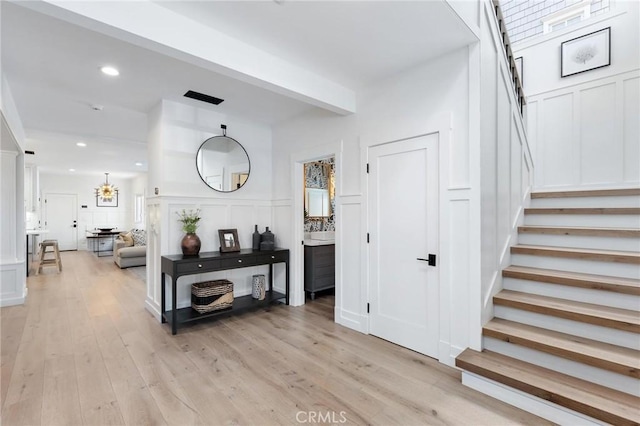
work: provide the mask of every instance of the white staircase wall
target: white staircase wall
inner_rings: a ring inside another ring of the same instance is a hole
[[[614,187],[640,184],[640,33],[638,29],[640,3],[636,1],[611,2],[611,11],[598,17],[593,17],[566,29],[535,37],[513,45],[515,57],[523,57],[524,74],[523,89],[527,98],[527,127],[535,168],[534,188],[539,189],[602,187]],[[611,65],[564,78],[560,74],[560,43],[603,29],[611,26]]]

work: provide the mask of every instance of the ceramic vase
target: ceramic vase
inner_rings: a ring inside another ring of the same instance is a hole
[[[254,299],[263,300],[265,299],[266,288],[266,284],[265,275],[259,274],[261,275],[253,275],[252,280],[252,296]]]
[[[273,233],[269,230],[269,227],[266,227],[266,231],[261,235],[260,250],[263,251],[271,251],[275,249],[275,237]]]
[[[258,250],[260,249],[261,235],[258,230],[258,225],[255,225],[255,230],[252,236],[252,249],[254,250]]]
[[[186,233],[181,242],[181,246],[182,252],[184,256],[193,256],[198,255],[201,247],[201,241],[198,236],[194,233]]]

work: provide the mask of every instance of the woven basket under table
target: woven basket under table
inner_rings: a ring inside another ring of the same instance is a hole
[[[232,307],[234,298],[233,293],[233,283],[225,279],[217,280],[196,283],[192,284],[192,288],[191,307],[200,313],[205,313],[225,309]]]

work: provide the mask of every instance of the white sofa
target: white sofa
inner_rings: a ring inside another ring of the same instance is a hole
[[[127,242],[128,238],[121,234],[115,239],[113,251],[113,255],[114,261],[120,268],[124,268],[136,266],[146,266],[146,236],[143,230],[135,230],[135,229],[126,234],[133,234],[133,245]]]

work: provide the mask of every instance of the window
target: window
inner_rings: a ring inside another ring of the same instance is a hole
[[[134,206],[134,221],[136,224],[145,222],[144,221],[144,195],[142,194],[137,194],[135,195]]]
[[[563,29],[571,25],[581,22],[581,21],[590,17],[590,1],[586,0],[563,9],[553,14],[547,16],[542,19],[543,27],[543,31],[545,34]]]

